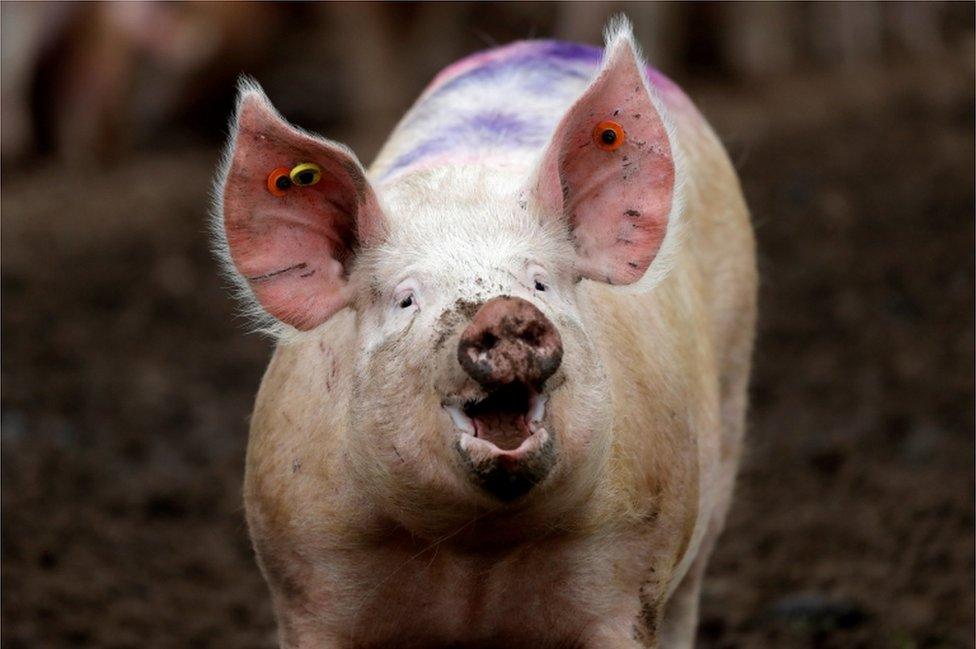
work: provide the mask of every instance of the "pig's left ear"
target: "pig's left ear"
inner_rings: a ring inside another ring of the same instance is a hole
[[[544,215],[561,219],[570,230],[577,255],[576,268],[580,276],[611,284],[630,284],[647,289],[667,273],[666,239],[674,240],[680,201],[673,137],[659,103],[650,90],[629,27],[625,22],[609,37],[604,62],[597,77],[565,115],[557,127],[529,186],[538,208]]]
[[[343,145],[320,138],[290,125],[274,109],[257,84],[244,79],[241,84],[232,138],[217,186],[215,231],[218,251],[243,296],[257,303],[254,315],[270,314],[275,320],[303,331],[316,327],[350,303],[349,270],[359,248],[379,236],[385,221],[376,197],[357,158]]]

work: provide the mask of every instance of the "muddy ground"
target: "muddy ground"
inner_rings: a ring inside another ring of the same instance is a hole
[[[964,55],[936,68],[907,69],[865,77],[806,78],[771,89],[691,89],[728,143],[755,215],[763,283],[749,441],[734,508],[705,583],[701,621],[702,647],[972,647],[974,602],[973,469],[974,120],[972,70]],[[108,169],[69,169],[45,161],[3,171],[2,260],[2,642],[7,647],[270,647],[274,638],[270,604],[246,537],[239,494],[249,406],[271,349],[265,339],[244,333],[208,253],[204,216],[216,143],[142,153]]]

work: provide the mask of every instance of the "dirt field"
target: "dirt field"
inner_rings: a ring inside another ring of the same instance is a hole
[[[749,443],[735,505],[705,585],[701,623],[702,647],[973,647],[974,598],[974,341],[974,119],[972,70],[955,62],[943,68],[905,71],[873,79],[808,79],[776,90],[691,89],[729,144],[757,222],[763,282]],[[49,163],[4,171],[2,203],[2,460],[3,646],[8,649],[35,647],[270,647],[274,637],[268,596],[254,563],[243,522],[240,490],[248,411],[270,349],[267,341],[243,333],[207,248],[204,216],[216,145],[146,154],[107,170],[66,170]]]

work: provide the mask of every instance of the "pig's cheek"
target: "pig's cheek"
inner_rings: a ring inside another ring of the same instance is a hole
[[[594,407],[583,403],[593,398],[594,393],[598,393],[594,385],[579,385],[567,383],[568,390],[554,399],[553,426],[556,432],[559,452],[559,470],[564,475],[579,477],[592,476],[598,472],[606,459],[611,444],[610,422],[613,415],[601,406]]]
[[[607,381],[600,359],[594,347],[578,324],[567,321],[563,327],[565,350],[563,363],[566,380],[564,386],[556,391],[553,398],[553,413],[556,418],[556,432],[561,438],[565,459],[569,461],[583,461],[588,454],[600,454],[600,450],[605,444],[603,438],[609,437],[609,429],[612,416]]]
[[[371,372],[366,368],[379,366],[381,370],[380,375],[404,368],[412,372],[420,370],[424,356],[420,351],[416,334],[424,325],[419,321],[421,313],[408,314],[394,314],[384,319],[376,316],[365,318],[360,322],[359,343],[359,351],[357,369],[360,376],[368,376]]]
[[[431,388],[431,358],[422,347],[402,333],[397,336],[387,338],[373,349],[365,363],[365,371],[360,374],[361,394],[366,395],[374,404],[373,414],[381,413],[383,418],[389,418],[390,405],[397,404],[398,410],[406,417],[408,413],[425,413],[429,411],[440,412],[439,405]]]
[[[375,357],[381,348],[385,348],[392,344],[401,336],[404,330],[408,330],[413,322],[408,322],[405,326],[394,318],[382,318],[373,316],[365,319],[360,323],[360,346],[364,354],[369,357]]]

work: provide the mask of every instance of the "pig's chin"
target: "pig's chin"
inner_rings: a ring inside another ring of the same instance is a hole
[[[445,403],[444,407],[450,416],[457,435],[455,445],[464,466],[470,477],[481,487],[500,500],[509,501],[524,495],[547,476],[555,460],[555,449],[553,437],[547,427],[547,410],[548,396],[524,384],[512,383],[489,392],[482,398],[456,403]]]

